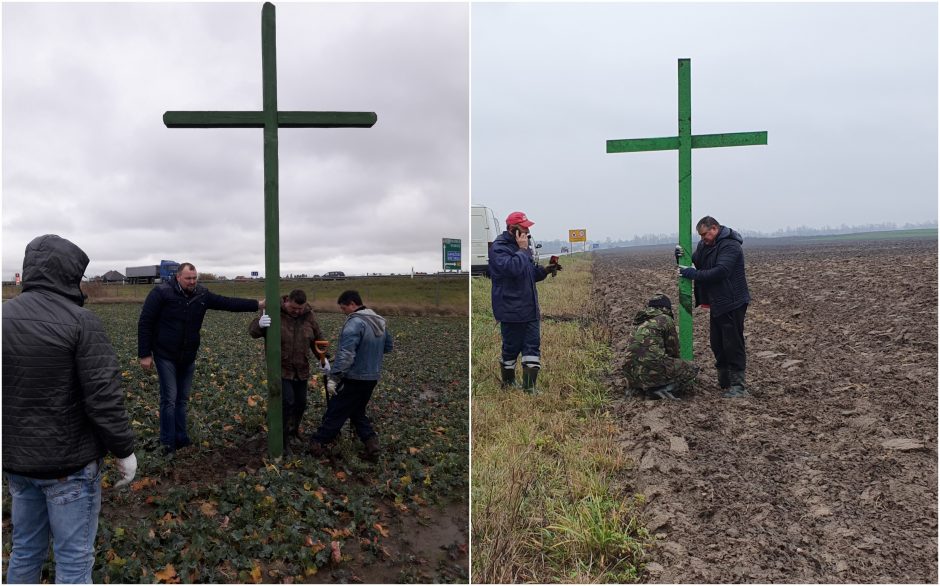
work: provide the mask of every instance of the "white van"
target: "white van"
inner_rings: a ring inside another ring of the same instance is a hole
[[[488,275],[488,259],[489,249],[493,242],[503,231],[492,209],[481,205],[472,205],[471,210],[471,275]]]

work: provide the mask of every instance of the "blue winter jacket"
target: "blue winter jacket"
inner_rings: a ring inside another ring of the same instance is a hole
[[[520,249],[515,239],[508,231],[504,231],[493,243],[489,253],[489,273],[492,283],[492,306],[495,319],[500,322],[519,323],[540,320],[540,312],[536,282],[544,280],[548,274],[545,268],[533,262],[531,249]]]
[[[359,380],[379,380],[384,354],[393,351],[393,339],[387,328],[386,320],[370,309],[363,306],[347,316],[340,334],[339,345],[334,362],[331,366],[331,376]]]
[[[697,270],[694,280],[695,305],[709,304],[712,317],[717,317],[735,309],[748,305],[751,301],[745,275],[745,266],[742,246],[743,238],[740,234],[723,225],[713,245],[707,246],[701,240],[692,256],[692,260]]]
[[[195,361],[200,343],[200,330],[207,310],[222,310],[234,312],[250,312],[258,310],[258,300],[226,297],[212,293],[202,285],[197,285],[193,294],[189,297],[184,294],[175,277],[166,283],[156,286],[147,296],[138,321],[138,358],[144,358],[152,355],[182,365],[187,365]]]

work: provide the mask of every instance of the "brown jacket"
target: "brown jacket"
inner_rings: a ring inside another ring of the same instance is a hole
[[[311,307],[307,303],[302,314],[295,318],[290,316],[284,308],[288,296],[282,296],[281,303],[281,374],[283,379],[298,380],[307,380],[310,376],[310,366],[309,357],[314,348],[315,341],[326,339],[323,335]],[[260,315],[252,321],[249,327],[249,333],[254,338],[260,338],[265,336],[268,328],[261,328],[259,324]]]

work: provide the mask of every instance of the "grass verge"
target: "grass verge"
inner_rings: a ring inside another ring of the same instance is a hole
[[[615,423],[607,411],[609,397],[603,381],[610,364],[610,350],[603,332],[590,313],[591,259],[578,254],[567,259],[561,274],[538,284],[543,317],[541,335],[542,368],[538,385],[542,393],[534,396],[500,388],[498,365],[501,337],[491,309],[489,279],[474,279],[471,286],[472,428],[472,580],[479,583],[636,582],[640,577],[644,552],[651,542],[648,532],[638,523],[636,512],[639,496],[622,493],[617,478],[631,465],[614,440]]]

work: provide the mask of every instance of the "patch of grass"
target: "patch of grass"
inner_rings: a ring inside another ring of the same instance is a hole
[[[474,582],[634,582],[641,575],[643,554],[651,539],[636,519],[634,495],[621,494],[617,480],[630,464],[614,440],[615,424],[607,412],[610,399],[603,381],[610,364],[610,349],[591,316],[591,261],[588,255],[566,257],[562,273],[538,284],[542,311],[542,370],[538,378],[542,394],[530,396],[517,389],[501,389],[499,377],[500,332],[491,312],[490,280],[474,279],[471,286],[472,434],[472,520],[473,542],[472,576]]]

